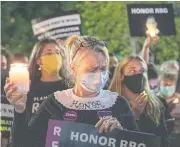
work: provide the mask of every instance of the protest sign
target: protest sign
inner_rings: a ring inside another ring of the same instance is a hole
[[[174,18],[174,14],[172,4],[129,4],[127,5],[129,24],[130,32],[131,36],[140,36],[138,37],[145,36],[146,34],[147,27],[146,25],[149,20],[148,19],[150,18],[152,22],[157,24],[157,29],[159,30],[158,34],[161,35],[167,36],[176,34],[175,27]]]
[[[48,127],[46,142],[46,147],[98,147],[103,147],[101,146],[108,147],[159,147],[160,143],[159,142],[160,140],[155,135],[149,134],[130,131],[124,130],[120,130],[116,129],[112,132],[99,134],[97,128],[93,127],[95,126],[80,123],[76,123],[68,121],[53,120],[49,120]]]
[[[44,19],[40,18],[34,19],[31,21],[32,25],[33,32],[34,34],[37,38],[39,40],[46,38],[59,39],[64,39],[68,37],[68,36],[75,35],[80,35],[81,33],[81,21],[80,14],[76,13],[70,13],[72,14],[67,14],[55,17],[52,17]]]

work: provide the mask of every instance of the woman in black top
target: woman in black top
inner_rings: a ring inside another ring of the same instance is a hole
[[[161,147],[168,147],[169,145],[169,141],[164,117],[163,106],[159,100],[155,97],[151,95],[150,96],[149,87],[146,71],[147,71],[147,66],[143,59],[142,60],[139,56],[135,56],[131,55],[131,56],[127,57],[122,61],[120,62],[115,71],[114,76],[110,85],[109,89],[114,92],[117,92],[128,100],[131,106],[133,111],[136,118],[139,129],[143,132],[152,133],[158,136],[161,136],[162,140],[161,143]]]
[[[75,86],[71,89],[56,92],[45,100],[40,107],[38,111],[33,117],[29,123],[29,128],[28,132],[29,136],[29,140],[26,146],[37,147],[45,147],[48,120],[51,119],[69,120],[93,125],[96,125],[100,133],[103,132],[110,131],[115,128],[119,128],[120,129],[124,128],[134,130],[136,130],[136,124],[133,118],[132,112],[126,100],[119,97],[117,93],[113,93],[109,91],[102,90],[108,78],[108,61],[109,63],[108,51],[104,43],[94,38],[87,36],[71,36],[67,41],[67,49],[69,49],[71,73],[73,74],[71,81],[75,81]],[[11,99],[13,93],[17,90],[10,87],[11,91],[7,90],[8,92],[8,98]],[[73,114],[77,117],[70,118],[68,114]],[[7,85],[8,88],[11,85]]]
[[[31,80],[30,89],[27,95],[27,101],[22,98],[18,101],[12,103],[10,99],[8,99],[10,102],[15,108],[15,114],[13,127],[12,132],[13,130],[12,139],[12,146],[15,147],[24,147],[26,142],[26,135],[28,122],[29,122],[32,116],[38,109],[40,105],[49,95],[58,90],[62,90],[67,89],[64,78],[62,76],[64,70],[65,72],[65,68],[63,64],[65,56],[64,55],[63,48],[59,46],[55,40],[49,39],[44,39],[40,41],[35,45],[30,58],[29,66],[30,80]],[[8,97],[8,92],[7,95]]]

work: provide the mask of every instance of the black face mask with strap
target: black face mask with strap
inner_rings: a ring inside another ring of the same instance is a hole
[[[144,91],[145,89],[145,84],[146,80],[143,74],[144,73],[139,73],[141,74],[138,74],[130,76],[124,76],[124,78],[123,83],[134,93],[140,93]]]

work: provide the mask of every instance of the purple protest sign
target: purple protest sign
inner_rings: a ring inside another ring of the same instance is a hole
[[[60,133],[61,129],[61,122],[58,120],[49,120],[48,125],[47,135],[46,140],[46,146],[44,147],[58,146]]]
[[[105,133],[99,133],[97,129],[95,126],[86,124],[69,121],[53,120],[49,120],[48,127],[46,142],[46,143],[45,147],[96,147],[100,147],[104,146],[113,147],[131,147],[129,146],[138,147],[160,147],[160,142],[159,138],[152,134],[150,134],[139,132],[124,130],[115,129],[114,131]],[[109,114],[110,112],[106,113],[108,112],[103,111],[98,113],[101,115],[101,113]]]

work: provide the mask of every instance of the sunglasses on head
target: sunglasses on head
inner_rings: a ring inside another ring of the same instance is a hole
[[[80,49],[82,47],[93,48],[97,45],[99,45],[107,47],[107,45],[106,41],[100,40],[98,40],[92,37],[88,38],[90,39],[85,39],[85,41],[78,40],[77,45],[78,47],[75,53],[74,54],[73,58],[71,59],[73,60],[77,53]]]

